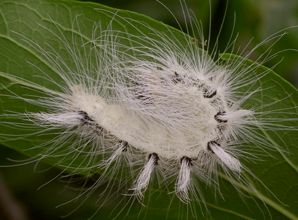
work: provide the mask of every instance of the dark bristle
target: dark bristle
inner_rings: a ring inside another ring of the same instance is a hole
[[[227,102],[227,106],[231,107],[235,104],[233,102],[228,100]]]
[[[100,135],[101,135],[104,130],[104,128],[103,128],[99,125],[91,118],[90,117],[87,113],[87,112],[80,110],[82,111],[78,111],[78,113],[83,117],[80,120],[83,126],[89,126],[94,129],[97,134]]]
[[[173,83],[177,84],[178,83],[183,83],[183,78],[176,72],[174,72],[174,76],[172,78]]]
[[[154,165],[158,165],[158,163],[159,157],[157,153],[151,153],[150,155],[149,153],[148,159],[149,159],[153,158],[154,162]]]
[[[122,151],[122,152],[126,152],[128,147],[128,142],[124,141],[120,141],[120,144],[123,150]]]
[[[223,120],[218,117],[221,116],[222,116],[227,112],[223,111],[222,112],[218,112],[214,117],[215,120],[220,123],[225,123],[229,121],[227,120]]]
[[[219,146],[221,145],[216,141],[211,141],[207,143],[207,150],[213,153],[214,153],[212,149],[211,148],[211,144]]]
[[[136,98],[142,100],[146,100],[148,98],[144,96],[145,95],[140,94],[136,96]]]
[[[186,161],[186,162],[188,166],[192,166],[193,164],[192,163],[192,159],[186,156],[184,156],[180,159],[180,163],[184,162],[182,161]]]
[[[77,112],[82,116],[81,122],[84,124],[88,124],[89,123],[94,122],[94,120],[90,118],[88,114],[86,113],[88,112],[82,111]]]
[[[102,127],[97,124],[95,124],[96,131],[100,133],[102,133],[104,130]]]
[[[209,91],[211,90],[205,89],[203,91],[203,97],[206,98],[210,98],[214,97],[217,93],[217,91],[215,90],[211,92]]]
[[[226,126],[222,124],[218,124],[217,127],[217,129],[220,135],[224,135],[224,131],[226,127]]]

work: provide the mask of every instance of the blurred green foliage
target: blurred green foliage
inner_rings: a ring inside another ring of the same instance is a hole
[[[267,37],[278,32],[287,34],[272,45],[273,41],[271,41],[259,48],[251,57],[257,58],[267,50],[272,50],[270,54],[278,53],[276,57],[264,65],[271,68],[275,66],[274,70],[292,83],[297,87],[298,85],[298,51],[298,33],[298,16],[298,0],[199,0],[185,0],[183,4],[178,0],[160,0],[160,2],[153,0],[84,0],[81,1],[91,1],[100,3],[117,8],[130,10],[145,14],[165,23],[178,28],[181,26],[186,32],[186,25],[190,26],[198,21],[202,22],[205,36],[207,37],[210,31],[211,39],[211,45],[214,45],[216,38],[219,35],[219,43],[218,46],[221,51],[225,50],[228,42],[232,35],[232,40],[238,35],[235,48],[243,48],[247,47],[245,51],[249,51],[257,45],[264,41]],[[189,10],[195,19],[185,19],[182,9],[182,4],[186,5]],[[176,18],[179,23],[177,25]],[[248,44],[252,39],[252,43]],[[222,25],[222,30],[219,34]]]

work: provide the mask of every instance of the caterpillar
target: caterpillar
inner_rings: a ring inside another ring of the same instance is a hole
[[[36,74],[11,73],[3,69],[0,76],[6,80],[10,80],[13,85],[35,95],[17,93],[8,86],[5,91],[10,95],[3,95],[20,101],[33,109],[13,114],[5,112],[6,122],[0,122],[6,127],[17,126],[20,131],[24,131],[24,138],[37,139],[27,148],[39,151],[33,160],[54,160],[57,166],[71,173],[82,173],[87,176],[98,172],[102,174],[93,186],[99,184],[104,179],[112,182],[120,172],[115,171],[125,166],[125,175],[120,177],[120,182],[129,183],[127,193],[142,200],[155,175],[162,179],[183,203],[190,203],[197,199],[205,205],[202,189],[206,186],[214,187],[216,192],[220,194],[220,178],[228,179],[234,186],[247,186],[252,192],[256,192],[249,178],[258,179],[243,161],[248,160],[258,164],[258,154],[274,154],[276,150],[262,130],[297,132],[297,126],[291,124],[296,118],[297,107],[273,109],[276,104],[285,101],[287,97],[282,97],[279,102],[264,101],[262,96],[263,92],[275,85],[266,85],[270,71],[266,69],[259,73],[260,64],[250,63],[244,58],[232,56],[224,62],[213,54],[208,53],[210,49],[203,35],[198,40],[164,25],[158,28],[149,25],[141,20],[123,16],[118,11],[112,12],[108,9],[96,7],[88,10],[104,19],[96,21],[78,13],[67,25],[61,24],[51,16],[41,16],[44,22],[37,23],[40,32],[48,41],[42,42],[30,34],[15,30],[6,35],[23,44],[18,47],[31,52],[31,58],[24,58],[23,64]],[[1,143],[12,141],[2,128]],[[273,41],[281,35],[274,35],[267,41]],[[20,120],[16,125],[10,117]],[[200,32],[200,26],[194,26],[195,31]],[[3,37],[9,44],[14,40]],[[89,24],[85,27],[81,26],[81,22]],[[291,116],[284,119],[280,115]]]

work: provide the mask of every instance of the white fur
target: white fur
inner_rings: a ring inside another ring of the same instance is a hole
[[[53,114],[39,113],[35,114],[35,117],[43,123],[55,124],[55,125],[59,126],[59,125],[64,127],[73,126],[80,124],[80,120],[82,119],[82,116],[77,113],[79,112],[65,112],[67,113]]]
[[[55,126],[73,127],[83,125],[85,130],[90,130],[87,134],[97,136],[101,135],[99,128],[103,129],[105,133],[117,140],[128,142],[129,146],[145,154],[156,153],[161,159],[168,163],[172,161],[177,164],[183,157],[194,159],[199,158],[204,159],[199,155],[207,153],[216,155],[224,165],[232,171],[240,172],[241,164],[237,159],[227,153],[218,145],[211,145],[212,152],[208,152],[207,146],[210,141],[218,140],[228,146],[227,141],[236,140],[242,128],[251,123],[254,112],[250,110],[242,109],[236,104],[230,106],[227,102],[234,102],[235,98],[227,85],[230,73],[227,69],[212,65],[208,72],[204,72],[208,68],[192,58],[181,60],[182,54],[177,54],[170,50],[159,51],[155,54],[145,54],[151,57],[152,61],[141,60],[131,57],[127,60],[117,55],[117,50],[112,49],[113,58],[111,62],[116,63],[109,67],[109,63],[105,63],[107,74],[115,73],[118,77],[113,79],[111,86],[114,96],[109,97],[104,93],[105,87],[101,84],[102,91],[97,91],[96,87],[89,88],[83,80],[79,85],[67,80],[69,93],[59,97],[60,106],[55,106],[55,113],[41,113],[34,115],[40,123]],[[191,179],[190,167],[183,159],[178,176],[176,188],[177,195],[184,201],[188,201],[188,191]],[[154,166],[154,161],[151,157],[145,165],[137,180],[133,189],[138,195],[147,189]],[[104,163],[107,167],[122,154],[120,147]],[[77,113],[82,111],[87,114],[90,122],[82,123],[83,117]],[[98,57],[98,59],[110,59],[109,55],[105,57]],[[211,63],[208,57],[205,57],[207,65]],[[200,161],[202,165],[210,163],[209,161]],[[199,170],[202,168],[194,166],[193,169]]]
[[[126,145],[125,147],[123,142],[120,143],[116,145],[116,150],[114,150],[114,151],[110,157],[105,161],[104,162],[104,167],[105,165],[108,169],[109,167],[109,166],[119,158],[125,149]]]
[[[176,193],[179,198],[184,202],[188,202],[189,201],[189,197],[188,192],[191,182],[191,166],[187,160],[186,159],[182,159],[180,169],[177,180],[176,185]]]
[[[146,190],[149,184],[149,182],[151,178],[152,173],[154,169],[156,161],[156,159],[154,156],[150,156],[149,159],[143,168],[137,179],[133,188],[133,189],[136,194],[141,196],[143,191]]]
[[[225,152],[223,148],[222,148],[216,144],[210,144],[210,146],[215,155],[221,160],[223,164],[224,164],[230,169],[234,171],[239,172],[241,171],[241,165],[240,161],[235,158],[226,152]]]

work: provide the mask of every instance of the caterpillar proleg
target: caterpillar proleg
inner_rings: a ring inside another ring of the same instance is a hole
[[[275,80],[282,80],[261,64],[269,59],[266,52],[257,62],[248,60],[254,49],[242,57],[231,54],[219,54],[210,48],[198,24],[194,24],[186,34],[141,15],[130,14],[120,10],[114,10],[95,4],[91,6],[86,3],[72,3],[44,0],[38,0],[40,4],[50,8],[44,15],[32,0],[17,6],[25,9],[33,18],[28,24],[28,28],[16,27],[13,19],[6,21],[7,30],[1,36],[1,51],[5,51],[6,46],[16,50],[16,62],[10,57],[4,58],[8,66],[0,67],[0,88],[4,102],[1,108],[0,143],[18,148],[32,156],[34,162],[44,160],[70,174],[79,174],[83,176],[101,175],[85,195],[96,193],[95,188],[108,182],[102,196],[115,189],[111,187],[118,184],[122,194],[130,195],[145,204],[147,193],[152,188],[163,192],[170,197],[174,194],[183,205],[201,204],[203,210],[216,207],[216,199],[233,197],[232,193],[222,193],[222,188],[231,186],[241,202],[243,192],[274,208],[278,201],[264,181],[260,180],[262,163],[269,165],[271,158],[282,158],[295,168],[292,155],[288,156],[287,140],[279,137],[285,133],[292,135],[297,133],[297,101],[297,89],[287,88],[293,93],[279,92],[283,87]],[[64,6],[68,8],[67,17],[60,23],[59,18]],[[21,10],[12,4],[1,5],[8,11]],[[280,37],[280,33],[268,38],[265,42],[273,42]],[[281,208],[279,212],[289,217],[296,215]],[[269,194],[263,195],[258,189],[257,185]],[[197,38],[188,35],[198,31]],[[19,138],[25,140],[23,144],[18,143]],[[16,103],[14,111],[11,99]]]

